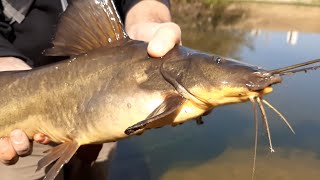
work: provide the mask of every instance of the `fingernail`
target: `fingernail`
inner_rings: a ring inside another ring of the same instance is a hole
[[[28,137],[26,135],[23,131],[17,129],[11,132],[11,143],[14,149],[19,156],[25,155],[30,153],[30,149],[31,149]]]
[[[38,143],[45,144],[49,142],[49,140],[47,136],[41,133],[39,133],[34,136],[34,141],[36,141]]]
[[[41,133],[38,133],[34,135],[34,140],[38,142],[39,141],[43,140],[45,137],[45,135]]]
[[[22,130],[13,130],[11,133],[11,141],[16,144],[20,144],[23,143],[24,137],[21,131]]]

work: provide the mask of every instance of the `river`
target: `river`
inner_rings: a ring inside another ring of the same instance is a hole
[[[199,126],[193,120],[175,128],[169,126],[160,129],[149,131],[138,137],[134,137],[120,142],[110,172],[110,179],[143,180],[191,180],[195,179],[200,180],[246,180],[251,179],[254,147],[254,130],[253,111],[250,103],[244,103],[215,108],[211,114],[204,118],[204,124]],[[320,178],[320,142],[318,138],[320,134],[320,100],[319,96],[320,88],[320,71],[311,71],[307,73],[299,73],[285,77],[283,82],[274,86],[274,92],[264,97],[285,116],[297,132],[293,135],[280,118],[273,112],[267,108],[267,112],[275,153],[270,153],[266,131],[261,121],[259,121],[258,150],[255,179],[260,180],[299,180],[303,179],[316,180]],[[266,28],[257,26],[256,28],[244,28],[238,25],[236,29],[231,26],[221,28],[213,27],[203,27],[203,25],[185,25],[185,21],[180,21],[183,34],[183,45],[199,50],[232,58],[269,69],[274,69],[313,59],[320,58],[320,31],[290,28],[290,24],[283,28],[275,27],[273,30],[270,24]],[[312,24],[313,19],[306,18],[306,23]],[[305,10],[295,12],[304,14]]]

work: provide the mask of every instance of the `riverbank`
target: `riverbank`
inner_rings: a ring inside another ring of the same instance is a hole
[[[258,3],[264,3],[281,4],[287,4],[302,5],[315,6],[319,6],[320,4],[320,0],[200,0],[201,3],[210,4],[217,4],[223,2],[241,2]],[[177,2],[181,2],[185,3],[185,2],[189,3],[198,2],[200,1],[194,0],[171,0]]]
[[[221,3],[202,3],[198,1],[174,1],[172,3],[172,11],[174,19],[178,24],[184,28],[201,29],[205,30],[222,29],[246,29],[244,30],[262,29],[278,31],[288,31],[311,32],[320,32],[320,6],[308,6],[288,4],[259,3],[239,2],[231,2],[221,1]]]

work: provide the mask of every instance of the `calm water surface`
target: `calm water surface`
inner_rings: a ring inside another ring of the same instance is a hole
[[[168,126],[160,129],[149,131],[138,137],[134,137],[120,142],[116,153],[115,162],[111,169],[111,179],[142,180],[174,180],[178,179],[189,180],[208,180],[251,179],[254,141],[254,131],[253,112],[250,103],[244,103],[216,108],[212,113],[204,118],[205,124],[200,126],[193,121],[188,122],[174,128]],[[274,86],[274,92],[265,98],[286,116],[297,132],[294,136],[276,114],[268,109],[267,113],[269,120],[275,152],[270,154],[266,133],[260,120],[259,140],[256,173],[256,179],[261,180],[299,180],[304,179],[315,180],[320,178],[320,108],[319,104],[320,80],[320,71],[311,71],[307,73],[300,73],[285,77],[283,83]],[[193,31],[184,31],[184,45],[196,49],[237,59],[269,69],[277,68],[313,59],[320,58],[320,34],[299,32],[297,38],[291,42],[287,41],[288,32],[261,31],[257,32],[229,31],[220,31],[208,32],[191,30]]]

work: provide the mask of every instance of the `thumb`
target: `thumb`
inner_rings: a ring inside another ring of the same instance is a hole
[[[147,49],[150,56],[155,57],[161,57],[163,56],[177,44],[181,44],[181,31],[180,27],[177,24],[170,22],[166,23],[164,23],[160,24],[153,37],[150,41],[148,45],[148,49]]]

